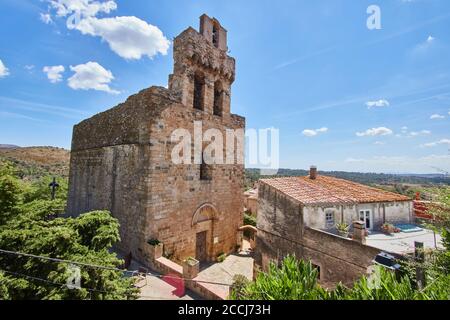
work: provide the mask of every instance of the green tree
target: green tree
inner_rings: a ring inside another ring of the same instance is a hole
[[[231,297],[236,299],[249,300],[324,300],[330,297],[328,292],[317,283],[318,272],[310,263],[296,259],[295,256],[288,255],[278,267],[274,262],[270,264],[269,269],[267,273],[260,273],[255,281],[250,283],[243,289],[242,285],[236,286],[232,293]]]
[[[53,176],[45,176],[30,183],[24,192],[24,202],[31,202],[35,200],[51,200],[51,189],[49,185],[53,180]],[[68,192],[68,179],[61,177],[56,177],[56,182],[60,185],[56,190],[55,199],[62,200],[66,201]]]
[[[72,261],[111,268],[116,268],[124,262],[118,259],[115,254],[110,253],[111,246],[119,240],[117,220],[112,217],[109,212],[99,211],[88,213],[74,219],[70,218],[47,219],[53,211],[55,202],[49,201],[41,201],[29,206],[30,211],[23,209],[19,218],[0,228],[0,248],[7,248],[12,251]],[[81,289],[71,290],[65,285],[71,273],[71,265],[67,263],[58,263],[42,259],[5,254],[0,254],[0,269],[4,271],[4,276],[0,282],[4,289],[6,285],[10,299],[134,299],[137,291],[132,287],[132,278],[125,278],[123,272],[101,268],[81,266]]]
[[[55,262],[44,259],[10,254],[0,253],[0,299],[136,299],[137,291],[132,284],[134,280],[120,271],[112,270],[123,264],[111,250],[112,246],[120,240],[118,222],[108,211],[97,211],[84,214],[76,218],[59,218],[66,205],[64,192],[53,201],[49,200],[50,191],[48,185],[49,177],[31,184],[19,180],[11,164],[1,164],[0,169],[0,249],[22,253],[77,262],[94,266],[79,266],[81,283],[81,289],[71,289],[66,285],[75,268],[66,262]]]
[[[0,225],[4,223],[14,215],[19,210],[17,208],[21,201],[21,194],[23,190],[19,180],[14,176],[14,172],[12,167],[7,163],[1,163],[0,166]]]

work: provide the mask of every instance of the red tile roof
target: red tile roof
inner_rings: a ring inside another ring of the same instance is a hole
[[[346,204],[365,203],[384,202],[407,201],[413,201],[405,196],[345,180],[332,177],[318,175],[317,179],[313,180],[308,177],[292,177],[265,179],[259,181],[270,186],[291,197],[305,205],[336,204]]]

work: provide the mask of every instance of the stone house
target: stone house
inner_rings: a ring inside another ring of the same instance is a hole
[[[244,165],[237,162],[230,164],[209,164],[204,161],[176,164],[171,160],[175,144],[171,138],[176,129],[185,129],[194,137],[195,123],[201,123],[201,130],[216,129],[225,137],[227,130],[245,130],[245,119],[230,112],[231,96],[231,86],[235,79],[235,60],[227,55],[227,32],[216,19],[203,15],[200,19],[200,32],[190,27],[174,39],[174,72],[169,76],[169,87],[151,87],[131,96],[123,103],[74,126],[71,152],[68,211],[73,216],[94,210],[110,210],[120,223],[121,242],[117,249],[145,263],[148,241],[155,238],[163,243],[165,255],[177,261],[190,257],[203,261],[214,261],[219,254],[234,252],[240,242],[238,229],[242,226],[243,217]],[[236,157],[244,153],[237,137],[233,136]],[[192,154],[194,158],[196,143],[192,143]],[[204,149],[206,145],[200,141],[200,149]]]
[[[246,191],[244,194],[244,206],[246,211],[250,214],[255,217],[257,216],[258,200],[258,189],[253,189]]]
[[[405,224],[413,222],[412,200],[407,197],[345,180],[318,175],[317,168],[312,167],[309,176],[265,179],[259,181],[259,205],[258,210],[255,261],[255,267],[266,270],[270,260],[278,261],[287,254],[294,254],[298,257],[312,262],[320,271],[320,278],[323,283],[333,284],[340,281],[347,284],[352,283],[366,272],[381,249],[365,243],[365,231],[377,232],[384,223]],[[357,229],[353,230],[354,234],[363,233],[351,239],[337,235],[336,224],[345,223],[350,226],[354,225],[354,221],[359,221]]]

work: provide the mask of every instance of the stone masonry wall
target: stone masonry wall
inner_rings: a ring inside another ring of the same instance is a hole
[[[145,230],[147,222],[146,217],[143,213],[147,205],[148,191],[145,183],[150,159],[150,132],[146,129],[150,123],[159,117],[158,113],[172,102],[166,88],[152,87],[128,98],[126,102],[82,122],[74,127],[70,166],[69,185],[68,214],[72,216],[95,210],[110,210],[118,220],[121,226],[120,233],[122,241],[118,246],[124,253],[132,252],[134,256],[139,255],[138,247],[146,238]]]
[[[192,226],[194,213],[203,204],[208,203],[215,207],[218,211],[212,225],[211,244],[216,239],[210,254],[212,259],[220,253],[229,253],[234,251],[237,243],[237,229],[242,225],[243,199],[243,189],[244,165],[214,165],[212,172],[212,179],[207,181],[200,180],[200,164],[180,165],[173,165],[171,157],[172,151],[175,144],[171,142],[171,134],[176,129],[182,128],[187,130],[193,135],[194,121],[202,121],[203,131],[212,128],[220,129],[225,138],[225,129],[242,129],[246,125],[243,118],[233,115],[227,119],[203,113],[202,111],[187,107],[181,104],[175,104],[163,111],[160,120],[151,123],[151,152],[149,176],[146,183],[151,199],[147,200],[152,204],[147,207],[147,218],[154,223],[147,225],[146,234],[154,236],[163,242],[167,254],[174,254],[174,259],[179,260],[191,256],[195,257],[195,239],[197,230]],[[194,153],[192,148],[192,157]]]

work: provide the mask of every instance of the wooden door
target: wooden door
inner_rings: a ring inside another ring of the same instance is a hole
[[[196,238],[196,259],[201,262],[203,262],[207,260],[207,231],[203,232],[197,233]]]

